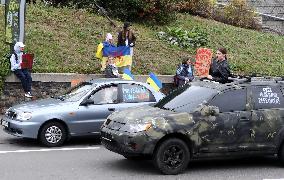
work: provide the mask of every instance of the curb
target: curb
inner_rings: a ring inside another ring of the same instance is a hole
[[[33,73],[31,74],[33,81],[48,82],[69,82],[73,85],[80,83],[78,82],[87,81],[93,79],[104,78],[104,75],[102,74],[86,74],[68,73]],[[162,83],[167,83],[165,84],[172,83],[173,83],[173,75],[157,75],[157,76]],[[7,83],[16,82],[20,82],[19,79],[13,74],[11,74],[5,78],[5,82]],[[146,82],[146,81],[149,76],[150,75],[134,75],[134,80],[141,82]]]

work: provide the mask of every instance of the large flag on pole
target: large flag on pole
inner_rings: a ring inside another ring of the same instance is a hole
[[[147,83],[151,86],[157,91],[158,91],[162,88],[162,84],[160,80],[158,79],[154,73],[150,72],[149,78],[147,79]]]
[[[6,0],[5,5],[5,42],[10,44],[14,44],[17,42],[24,42],[24,36],[25,30],[24,32],[25,22],[25,16],[26,0]]]

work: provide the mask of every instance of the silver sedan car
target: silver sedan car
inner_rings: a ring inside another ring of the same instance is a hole
[[[118,79],[97,79],[91,81],[82,83],[77,86],[64,95],[58,97],[33,101],[22,104],[16,105],[8,109],[1,120],[1,124],[4,128],[4,131],[15,136],[36,139],[38,139],[43,145],[51,147],[62,145],[69,137],[89,135],[99,135],[101,126],[106,119],[108,115],[115,111],[119,111],[131,107],[155,103],[165,96],[160,92],[156,92],[152,87],[145,83]]]

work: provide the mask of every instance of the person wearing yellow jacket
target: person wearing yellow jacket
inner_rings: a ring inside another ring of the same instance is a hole
[[[106,67],[106,63],[107,59],[105,58],[103,58],[103,49],[104,47],[115,46],[113,43],[113,39],[111,34],[109,33],[107,33],[106,36],[105,41],[99,44],[97,48],[96,57],[97,58],[101,60],[101,70],[103,73]]]

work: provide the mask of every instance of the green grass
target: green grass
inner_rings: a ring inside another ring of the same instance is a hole
[[[148,26],[141,24],[133,24],[132,28],[134,29],[138,40],[134,49],[134,57],[133,74],[147,74],[152,71],[158,74],[174,74],[177,65],[180,61],[180,57],[184,55],[194,55],[196,51],[194,48],[187,50],[172,46],[161,41],[154,35],[158,32],[166,30],[166,26],[171,27],[180,27],[186,30],[190,30],[194,27],[200,27],[209,33],[209,39],[208,48],[212,48],[214,51],[219,47],[223,46],[227,48],[229,53],[229,62],[234,73],[249,74],[254,72],[267,75],[284,75],[284,36],[281,36],[239,28],[227,25],[214,21],[189,15],[179,14],[177,20],[165,26]],[[87,73],[100,73],[100,62],[95,57],[96,48],[98,43],[103,40],[106,33],[111,32],[115,37],[118,30],[111,27],[106,19],[102,17],[88,12],[84,10],[79,10],[64,8],[45,7],[39,5],[27,6],[26,23],[26,45],[28,51],[36,54],[36,63],[32,72],[54,72]],[[4,9],[1,7],[0,30],[0,54],[1,56],[8,51],[8,46],[4,43]],[[122,22],[116,21],[117,24],[122,25]]]

